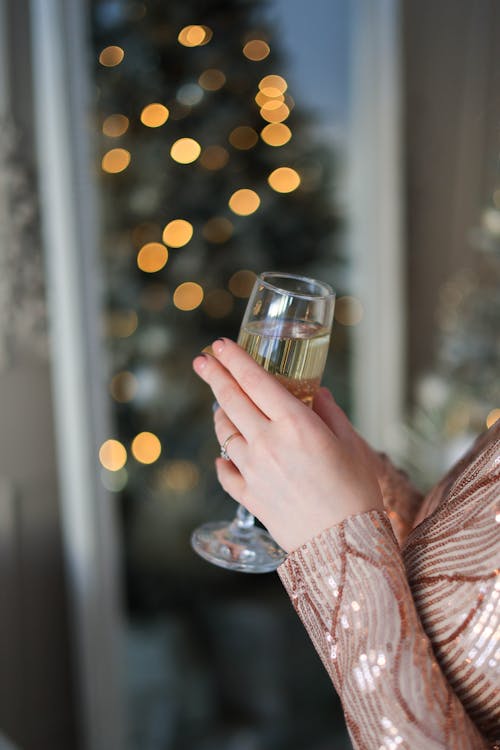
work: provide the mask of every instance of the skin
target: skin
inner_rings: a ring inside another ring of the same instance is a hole
[[[220,407],[214,413],[215,431],[221,446],[231,433],[240,433],[228,443],[227,450],[231,460],[216,459],[217,476],[224,490],[259,519],[285,551],[289,552],[301,546],[322,531],[339,523],[349,516],[371,510],[383,510],[383,503],[377,476],[377,456],[356,432],[327,389],[320,388],[311,410],[293,396],[234,342],[228,339],[219,339],[212,344],[211,354],[203,353],[194,359],[193,369],[210,387]]]

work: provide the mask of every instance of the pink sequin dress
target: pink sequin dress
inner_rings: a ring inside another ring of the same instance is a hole
[[[325,531],[289,555],[278,571],[291,599],[341,699],[350,736],[356,750],[471,750],[500,748],[500,420],[478,440],[466,457],[423,499],[387,461],[381,483],[387,512],[371,511],[350,517],[338,525]]]

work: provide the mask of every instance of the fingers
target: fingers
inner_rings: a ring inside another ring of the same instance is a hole
[[[351,439],[355,435],[355,431],[346,415],[336,402],[330,392],[327,388],[320,388],[316,394],[313,404],[313,409],[335,435],[340,439]]]
[[[193,365],[195,372],[210,386],[221,409],[216,410],[225,412],[235,427],[245,438],[250,440],[260,429],[263,422],[268,422],[266,418],[244,392],[229,371],[213,356],[203,354],[195,358]]]
[[[226,415],[220,407],[214,414],[215,431],[219,444],[224,448],[232,463],[238,468],[243,465],[247,448],[246,441],[232,421]]]
[[[235,500],[240,503],[243,502],[245,487],[245,482],[238,470],[231,461],[226,461],[219,457],[216,461],[216,467],[217,477],[224,490]]]
[[[213,354],[224,366],[237,382],[240,387],[265,416],[272,420],[281,418],[289,414],[290,410],[303,409],[303,405],[282,386],[275,377],[266,372],[253,358],[234,342],[228,339],[219,339],[212,344]],[[230,416],[230,411],[225,409]]]

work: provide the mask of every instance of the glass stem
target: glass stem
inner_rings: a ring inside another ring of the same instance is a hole
[[[238,532],[247,532],[253,529],[255,522],[254,516],[243,506],[239,504],[236,516],[232,524]]]

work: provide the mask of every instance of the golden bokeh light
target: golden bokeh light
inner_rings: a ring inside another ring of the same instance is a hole
[[[147,127],[156,128],[162,126],[167,120],[170,114],[168,108],[160,103],[151,103],[143,108],[140,117],[142,123]]]
[[[199,470],[195,463],[190,460],[173,460],[168,462],[165,468],[162,472],[162,479],[167,488],[175,492],[181,493],[185,493],[194,489],[199,482]]]
[[[125,53],[123,49],[118,46],[112,45],[107,47],[102,50],[99,56],[99,61],[103,66],[108,67],[112,67],[116,66],[120,64],[124,58]]]
[[[255,101],[260,107],[264,107],[272,102],[276,102],[277,106],[281,103],[285,103],[285,98],[283,94],[279,94],[275,96],[271,97],[264,94],[263,92],[259,90],[255,97]]]
[[[242,150],[250,150],[258,141],[258,135],[252,127],[246,126],[239,126],[232,130],[229,136],[229,141],[233,147]]]
[[[137,313],[133,310],[115,310],[107,314],[107,335],[117,338],[126,338],[132,335],[136,330],[138,326],[138,318]]]
[[[258,39],[254,39],[249,41],[244,45],[243,49],[243,53],[248,60],[255,61],[260,61],[265,59],[270,53],[270,48],[268,44],[264,40]]]
[[[179,43],[186,47],[194,47],[206,45],[211,40],[213,33],[209,27],[200,25],[190,25],[185,27],[179,32],[178,39]]]
[[[335,310],[335,320],[345,326],[354,326],[359,324],[363,317],[364,311],[362,303],[357,298],[350,296],[343,296],[336,301]]]
[[[198,284],[194,282],[183,282],[174,290],[173,300],[174,306],[183,311],[190,311],[196,309],[202,303],[204,295],[202,287]]]
[[[208,220],[203,227],[202,232],[203,237],[209,242],[216,244],[221,244],[227,241],[232,236],[233,230],[233,225],[231,221],[224,217],[220,217],[216,216]]]
[[[127,460],[127,453],[125,448],[120,441],[113,439],[107,439],[101,446],[99,450],[99,459],[102,466],[109,471],[118,471],[123,468]]]
[[[289,142],[292,136],[292,132],[288,126],[282,123],[270,123],[264,127],[260,134],[263,141],[267,144],[274,147],[279,147],[284,145]]]
[[[300,176],[297,171],[289,167],[280,167],[273,171],[268,178],[268,182],[271,188],[277,192],[282,193],[289,193],[295,190],[299,187],[301,180]]]
[[[253,287],[256,277],[255,272],[246,269],[242,269],[235,272],[231,277],[228,283],[228,287],[231,293],[236,297],[244,299],[249,297]]]
[[[199,76],[198,81],[199,85],[204,89],[208,91],[216,91],[222,88],[226,81],[226,76],[220,69],[207,69]]]
[[[145,464],[152,464],[160,457],[162,448],[160,441],[157,436],[150,432],[145,431],[138,434],[133,440],[131,446],[131,450],[134,457],[138,462]]]
[[[205,311],[208,316],[217,319],[219,319],[229,315],[233,308],[234,302],[233,296],[227,291],[223,289],[214,289],[206,293],[204,298],[203,305]]]
[[[289,107],[282,102],[278,107],[271,109],[265,107],[261,108],[260,113],[261,117],[268,122],[273,123],[280,123],[287,119],[290,113]]]
[[[164,242],[168,247],[179,248],[185,246],[192,238],[194,230],[192,225],[189,221],[182,219],[176,219],[169,222],[164,228],[162,236]]]
[[[486,421],[486,425],[488,429],[492,427],[500,418],[500,408],[494,408],[488,415]]]
[[[148,242],[140,250],[137,256],[137,264],[140,270],[147,273],[153,273],[159,271],[166,265],[168,258],[168,251],[164,244],[156,242]]]
[[[215,171],[224,168],[229,159],[229,152],[223,147],[216,145],[211,145],[204,149],[200,159],[200,163],[206,170]]]
[[[131,155],[128,150],[121,148],[110,149],[103,157],[101,164],[103,171],[112,174],[116,174],[124,171],[129,165],[131,161]]]
[[[231,196],[228,203],[231,210],[236,214],[242,216],[252,215],[260,206],[260,198],[256,192],[250,189],[243,188],[245,189],[240,189],[234,192]]]
[[[261,91],[266,95],[272,97],[282,94],[287,90],[288,85],[285,79],[278,75],[271,74],[262,78],[258,86]]]
[[[119,137],[127,131],[129,126],[129,120],[124,114],[112,114],[105,118],[102,128],[103,134],[109,137]]]
[[[265,100],[261,107],[261,110],[275,111],[283,107],[284,102],[279,98],[274,98],[270,99],[266,97],[263,97]]]
[[[197,141],[191,138],[181,138],[174,142],[171,148],[170,153],[173,160],[182,164],[188,164],[193,162],[197,159],[201,152],[201,146]]]
[[[111,395],[116,402],[123,403],[128,403],[133,399],[137,391],[138,384],[135,376],[130,371],[123,371],[116,374],[111,380],[109,388]]]

